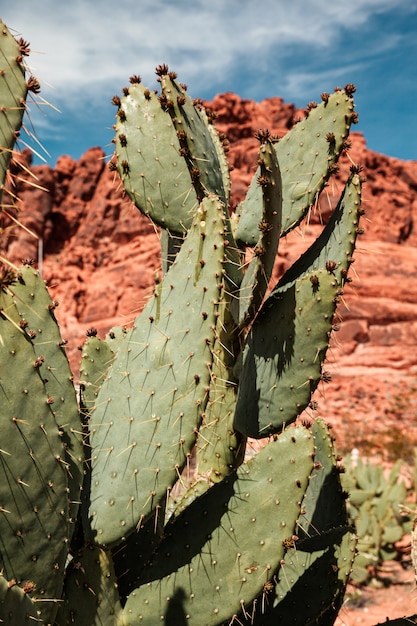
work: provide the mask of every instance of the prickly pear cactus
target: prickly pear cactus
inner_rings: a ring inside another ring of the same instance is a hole
[[[353,165],[340,201],[320,237],[270,291],[269,286],[280,239],[308,213],[335,167],[355,117],[352,85],[329,95],[278,143],[266,129],[259,131],[258,171],[237,214],[229,215],[230,178],[222,142],[200,102],[195,103],[165,65],[157,67],[160,94],[143,86],[137,75],[113,102],[117,106],[115,152],[111,167],[118,170],[129,198],[163,231],[169,256],[162,281],[130,329],[112,329],[104,340],[91,328],[82,353],[79,406],[46,287],[32,267],[2,269],[0,297],[0,383],[2,440],[0,454],[0,620],[16,626],[34,618],[44,624],[130,626],[161,623],[213,624],[334,623],[355,555],[355,535],[349,526],[331,439],[323,421],[317,420],[311,428],[294,424],[320,382],[334,316],[352,258],[361,210],[361,169]],[[270,437],[253,459],[245,460],[246,437]],[[307,588],[312,600],[301,608],[300,591]],[[183,470],[195,467],[194,477],[189,481]],[[316,584],[325,575],[326,585]]]
[[[387,474],[381,465],[374,465],[368,460],[364,461],[361,457],[353,460],[351,454],[346,457],[346,471],[342,477],[343,488],[349,493],[348,508],[350,517],[355,524],[358,537],[358,553],[352,578],[356,584],[365,584],[378,575],[378,571],[384,561],[395,559],[398,555],[395,545],[404,535],[411,533],[413,526],[413,519],[411,514],[403,514],[399,508],[407,501],[407,488],[400,476],[403,463],[400,459]]]
[[[22,58],[29,53],[28,45],[23,39],[17,41],[11,34],[7,27],[0,19],[0,106],[1,110],[0,123],[0,202],[8,167],[14,146],[22,124],[28,87],[25,76],[25,66]]]

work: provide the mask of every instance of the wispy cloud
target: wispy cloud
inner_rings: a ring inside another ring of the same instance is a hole
[[[210,83],[222,83],[221,77],[234,69],[243,71],[246,66],[268,65],[273,51],[276,60],[278,50],[284,59],[294,47],[304,47],[311,50],[329,48],[337,43],[341,31],[353,30],[363,26],[372,15],[402,7],[405,3],[400,0],[351,0],[347,2],[331,2],[324,0],[281,2],[274,0],[263,0],[259,2],[236,0],[214,0],[208,4],[205,0],[180,0],[176,2],[165,0],[118,0],[117,4],[110,0],[93,1],[75,0],[57,4],[55,0],[45,0],[41,3],[35,3],[31,0],[21,0],[6,7],[3,17],[11,27],[20,30],[39,54],[33,54],[31,58],[34,73],[56,88],[56,99],[76,102],[86,94],[90,96],[112,83],[120,82],[132,73],[142,73],[146,81],[153,81],[152,71],[155,65],[162,62],[168,62],[179,71],[186,81],[191,82],[199,89]]]
[[[358,69],[363,68],[363,64],[349,64],[351,65],[319,71],[295,71],[285,77],[285,79],[281,84],[283,93],[293,94],[293,97],[299,99],[306,99],[310,96],[318,98],[320,91],[328,89],[337,84],[343,85],[343,80],[346,75],[355,75]]]
[[[156,87],[154,69],[159,63],[167,63],[189,87],[190,95],[210,99],[218,92],[235,91],[241,96],[258,100],[277,95],[300,106],[343,81],[360,83],[362,97],[361,115],[374,129],[375,137],[382,136],[374,121],[375,101],[387,81],[397,89],[396,97],[404,114],[405,91],[410,83],[411,56],[416,50],[415,31],[410,25],[417,16],[417,6],[408,0],[294,0],[279,0],[150,0],[74,0],[58,3],[54,0],[20,0],[2,7],[2,20],[31,43],[30,67],[43,86],[42,95],[64,112],[62,116],[32,106],[32,117],[39,132],[59,150],[69,150],[69,142],[78,146],[77,153],[86,148],[87,135],[92,143],[100,140],[102,129],[111,126],[114,113],[110,104],[112,95],[120,92],[132,74],[140,74],[149,88]],[[401,147],[401,135],[396,133],[396,142]],[[387,64],[391,67],[391,75],[386,74]],[[416,89],[414,82],[408,89]]]

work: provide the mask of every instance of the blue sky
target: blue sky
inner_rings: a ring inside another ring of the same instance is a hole
[[[417,3],[413,0],[173,0],[41,0],[21,0],[3,5],[0,16],[13,32],[30,42],[32,51],[28,63],[43,86],[41,97],[61,112],[41,102],[30,104],[30,117],[39,140],[50,154],[44,157],[51,166],[62,153],[78,159],[88,147],[99,145],[110,155],[115,108],[111,104],[112,95],[119,94],[132,74],[139,74],[150,88],[156,88],[154,67],[166,62],[188,86],[189,95],[211,100],[216,94],[231,91],[255,101],[277,95],[301,107],[311,100],[318,100],[321,93],[353,81],[357,87],[356,101],[360,119],[356,129],[364,133],[369,148],[394,157],[417,160]]]

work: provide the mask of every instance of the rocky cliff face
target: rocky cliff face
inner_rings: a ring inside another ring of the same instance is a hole
[[[414,404],[417,397],[417,224],[417,162],[394,159],[368,150],[363,135],[352,133],[352,150],[341,160],[340,170],[344,177],[352,161],[364,165],[367,181],[364,190],[364,205],[367,212],[363,222],[365,233],[359,243],[352,275],[353,281],[346,290],[340,313],[340,331],[335,334],[327,368],[333,374],[333,382],[315,392],[321,414],[334,425],[344,448],[368,443],[386,453],[397,444],[404,445],[404,431],[409,444],[417,442],[417,423]],[[64,338],[68,339],[68,353],[73,369],[77,373],[79,354],[77,349],[89,327],[96,327],[102,336],[115,324],[130,324],[149,295],[160,266],[158,234],[123,195],[118,178],[106,168],[104,154],[100,148],[92,148],[77,162],[63,155],[53,169],[46,165],[30,167],[30,154],[23,152],[20,165],[15,166],[15,193],[19,198],[19,220],[43,240],[42,272],[60,306],[57,311]],[[217,112],[217,126],[230,140],[229,160],[232,167],[232,198],[235,205],[242,199],[256,167],[257,142],[254,138],[255,130],[268,127],[274,134],[284,135],[301,112],[277,97],[256,103],[229,93],[216,97],[209,105]],[[337,175],[330,183],[318,206],[312,210],[308,225],[281,241],[275,276],[282,273],[319,231],[343,186]],[[8,257],[18,262],[23,258],[38,258],[38,241],[26,230],[2,223],[8,242]],[[23,181],[28,178],[26,167],[31,170],[30,183]]]

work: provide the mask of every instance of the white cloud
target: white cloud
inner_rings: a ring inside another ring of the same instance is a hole
[[[293,94],[293,98],[302,99],[306,99],[313,97],[318,98],[321,89],[325,90],[333,87],[340,83],[340,86],[343,87],[343,78],[350,75],[353,76],[358,69],[363,68],[363,64],[353,64],[337,68],[321,71],[307,71],[309,72],[296,71],[286,76],[281,85],[282,90],[282,94]]]
[[[19,30],[24,38],[29,40],[34,51],[30,58],[31,67],[42,82],[52,84],[57,90],[51,95],[58,104],[62,101],[75,103],[94,97],[94,92],[107,90],[109,84],[122,85],[132,73],[141,73],[146,82],[153,81],[153,69],[157,63],[167,62],[180,73],[181,78],[199,88],[238,68],[268,63],[271,50],[280,50],[283,56],[294,46],[307,46],[320,49],[336,44],[342,30],[354,30],[364,25],[372,15],[397,8],[406,10],[407,0],[361,0],[339,1],[319,0],[285,2],[278,0],[263,0],[256,2],[249,0],[213,0],[209,3],[204,0],[134,0],[102,1],[70,0],[59,4],[54,0],[43,0],[42,4],[29,0],[22,0],[3,9],[3,18],[9,26]],[[307,71],[305,76],[299,74],[296,81],[309,80]]]

